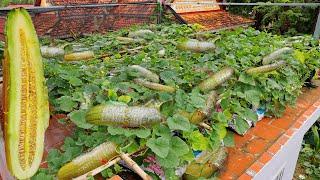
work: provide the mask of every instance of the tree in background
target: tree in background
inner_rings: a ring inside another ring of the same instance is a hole
[[[294,35],[307,33],[312,35],[316,23],[317,17],[319,11],[319,7],[290,7],[268,6],[257,6],[253,7],[249,6],[233,6],[228,7],[230,11],[239,14],[246,16],[252,17],[256,20],[255,27],[260,30],[266,30],[273,33],[280,34]],[[258,2],[266,2],[289,3],[312,3],[319,2],[319,0],[258,0],[231,0],[227,2],[249,2],[253,3]]]

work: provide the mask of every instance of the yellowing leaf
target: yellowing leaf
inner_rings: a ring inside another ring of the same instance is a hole
[[[299,59],[300,63],[304,64],[305,62],[305,56],[303,52],[296,50],[294,52],[294,56],[298,61]]]

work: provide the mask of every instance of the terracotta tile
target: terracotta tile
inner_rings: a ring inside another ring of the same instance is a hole
[[[261,138],[255,138],[249,142],[245,147],[245,149],[247,152],[255,155],[260,154],[268,147],[268,141],[265,140]]]
[[[238,180],[251,180],[252,178],[252,176],[251,176],[246,173],[245,173],[239,177]]]
[[[229,154],[227,160],[225,164],[225,171],[230,172],[237,176],[241,175],[254,161],[254,156],[251,154],[243,152],[241,150],[233,148],[229,150]]]
[[[40,164],[40,168],[48,168],[48,163],[45,161]]]
[[[272,155],[270,153],[266,152],[265,153],[264,152],[260,158],[259,157],[259,162],[263,163],[261,164],[266,164],[272,159]]]
[[[274,118],[266,117],[265,117],[260,121],[259,122],[259,123],[263,123],[270,124],[273,122]]]
[[[307,117],[312,115],[317,108],[318,107],[310,106],[303,114],[304,116],[308,116]]]
[[[302,125],[307,119],[307,117],[303,116],[299,116],[301,117],[297,118],[296,122],[300,122]]]
[[[269,125],[267,124],[263,124],[258,122],[256,126],[248,131],[248,133],[249,133],[262,138],[269,141],[273,141],[277,139],[284,131],[281,129],[274,126]]]
[[[292,128],[291,128],[287,130],[285,134],[286,135],[290,137],[296,132],[296,129]]]
[[[275,143],[268,148],[268,152],[271,154],[275,155],[282,147],[282,145],[276,142],[277,143]]]
[[[299,122],[295,122],[292,127],[297,129],[301,129],[300,128],[302,125],[303,124]]]
[[[278,144],[285,145],[286,143],[289,139],[290,138],[286,135],[283,135],[276,141]]]
[[[279,118],[272,122],[271,125],[275,126],[276,127],[280,128],[284,130],[288,129],[294,122],[295,118],[296,117],[287,118],[289,117],[281,117],[283,118]]]
[[[316,107],[320,108],[320,100],[316,101],[313,105],[315,107]]]
[[[255,162],[255,163],[251,165],[249,169],[255,172],[256,173],[257,173],[262,169],[263,165],[259,162]]]
[[[219,179],[220,180],[231,180],[235,179],[235,175],[231,173],[228,171],[229,172],[223,171],[218,175]]]
[[[242,136],[235,134],[234,138],[235,142],[235,146],[238,148],[242,147],[252,139],[254,138],[254,136],[248,133],[246,134],[243,136]]]

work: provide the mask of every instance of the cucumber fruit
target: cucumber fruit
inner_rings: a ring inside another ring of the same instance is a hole
[[[27,179],[31,177],[37,172],[43,156],[45,131],[48,126],[49,114],[49,110],[48,95],[44,76],[42,60],[38,38],[30,16],[26,10],[22,8],[11,10],[8,15],[5,29],[6,35],[6,42],[5,57],[3,61],[4,72],[3,77],[4,84],[3,89],[4,94],[3,101],[5,128],[4,126],[5,148],[7,165],[12,175],[19,179]]]

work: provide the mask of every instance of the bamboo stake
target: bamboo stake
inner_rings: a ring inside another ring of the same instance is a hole
[[[130,167],[144,180],[152,180],[152,178],[142,170],[138,164],[130,158],[128,154],[120,154],[121,159],[125,161],[126,164]]]
[[[97,168],[82,175],[76,178],[73,178],[73,180],[88,180],[86,179],[90,176],[94,176],[98,174],[104,170],[119,162],[121,159],[122,158],[118,157],[116,158],[111,161],[110,161],[103,165]]]

